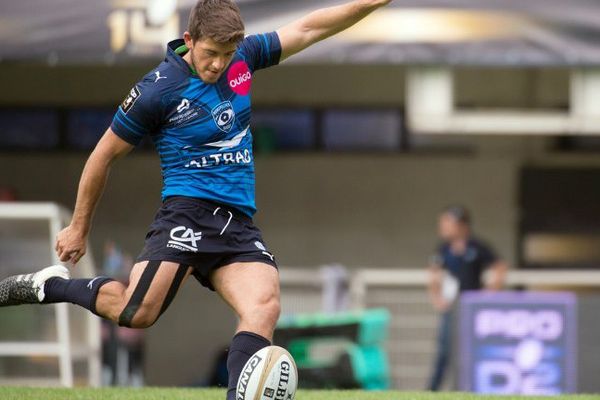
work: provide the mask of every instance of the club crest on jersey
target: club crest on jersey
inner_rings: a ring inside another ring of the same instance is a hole
[[[224,101],[215,107],[211,112],[214,120],[218,128],[227,134],[231,129],[235,120],[235,113],[231,101]]]
[[[130,110],[141,95],[141,93],[137,86],[134,86],[131,90],[130,92],[123,102],[122,101],[121,107],[124,113],[126,113]]]

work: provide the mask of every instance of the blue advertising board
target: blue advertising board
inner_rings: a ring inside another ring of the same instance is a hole
[[[489,394],[549,395],[576,392],[577,338],[576,299],[572,293],[544,292],[467,292],[461,296],[459,333],[460,347],[460,390]]]

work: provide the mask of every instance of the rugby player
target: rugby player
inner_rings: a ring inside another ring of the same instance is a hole
[[[227,363],[229,372],[228,399],[234,399],[236,384],[242,368],[252,354],[271,343],[274,328],[280,312],[278,271],[274,256],[268,250],[252,218],[255,212],[254,173],[250,119],[251,108],[250,95],[252,76],[258,70],[275,65],[313,44],[348,28],[391,0],[358,0],[315,11],[273,32],[246,36],[239,10],[233,0],[199,0],[191,12],[188,28],[181,39],[169,42],[165,60],[134,86],[116,112],[112,123],[91,154],[82,172],[72,221],[57,237],[56,250],[61,262],[77,263],[84,254],[94,212],[114,162],[128,153],[147,135],[151,138],[160,156],[163,179],[162,204],[146,236],[145,245],[132,269],[128,287],[106,276],[89,279],[70,279],[69,270],[61,265],[47,267],[36,273],[9,277],[0,282],[0,306],[39,303],[71,302],[87,309],[97,315],[127,327],[144,328],[151,326],[168,307],[183,282],[192,275],[205,286],[217,292],[239,317],[239,324],[230,346]]]

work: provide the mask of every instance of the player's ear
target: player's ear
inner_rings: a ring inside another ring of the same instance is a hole
[[[193,40],[191,34],[187,31],[185,31],[183,35],[183,38],[185,43],[189,50],[190,49],[193,47]]]

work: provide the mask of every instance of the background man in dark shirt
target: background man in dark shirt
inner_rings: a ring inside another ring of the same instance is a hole
[[[428,288],[431,301],[435,309],[442,313],[438,336],[438,346],[434,369],[429,386],[429,390],[437,391],[442,383],[449,361],[452,342],[451,334],[452,330],[452,315],[451,310],[454,302],[462,291],[486,289],[499,290],[503,286],[507,269],[507,264],[496,256],[495,252],[487,245],[473,236],[471,228],[471,219],[468,210],[461,206],[451,206],[443,210],[439,218],[439,235],[442,241],[430,263]]]

